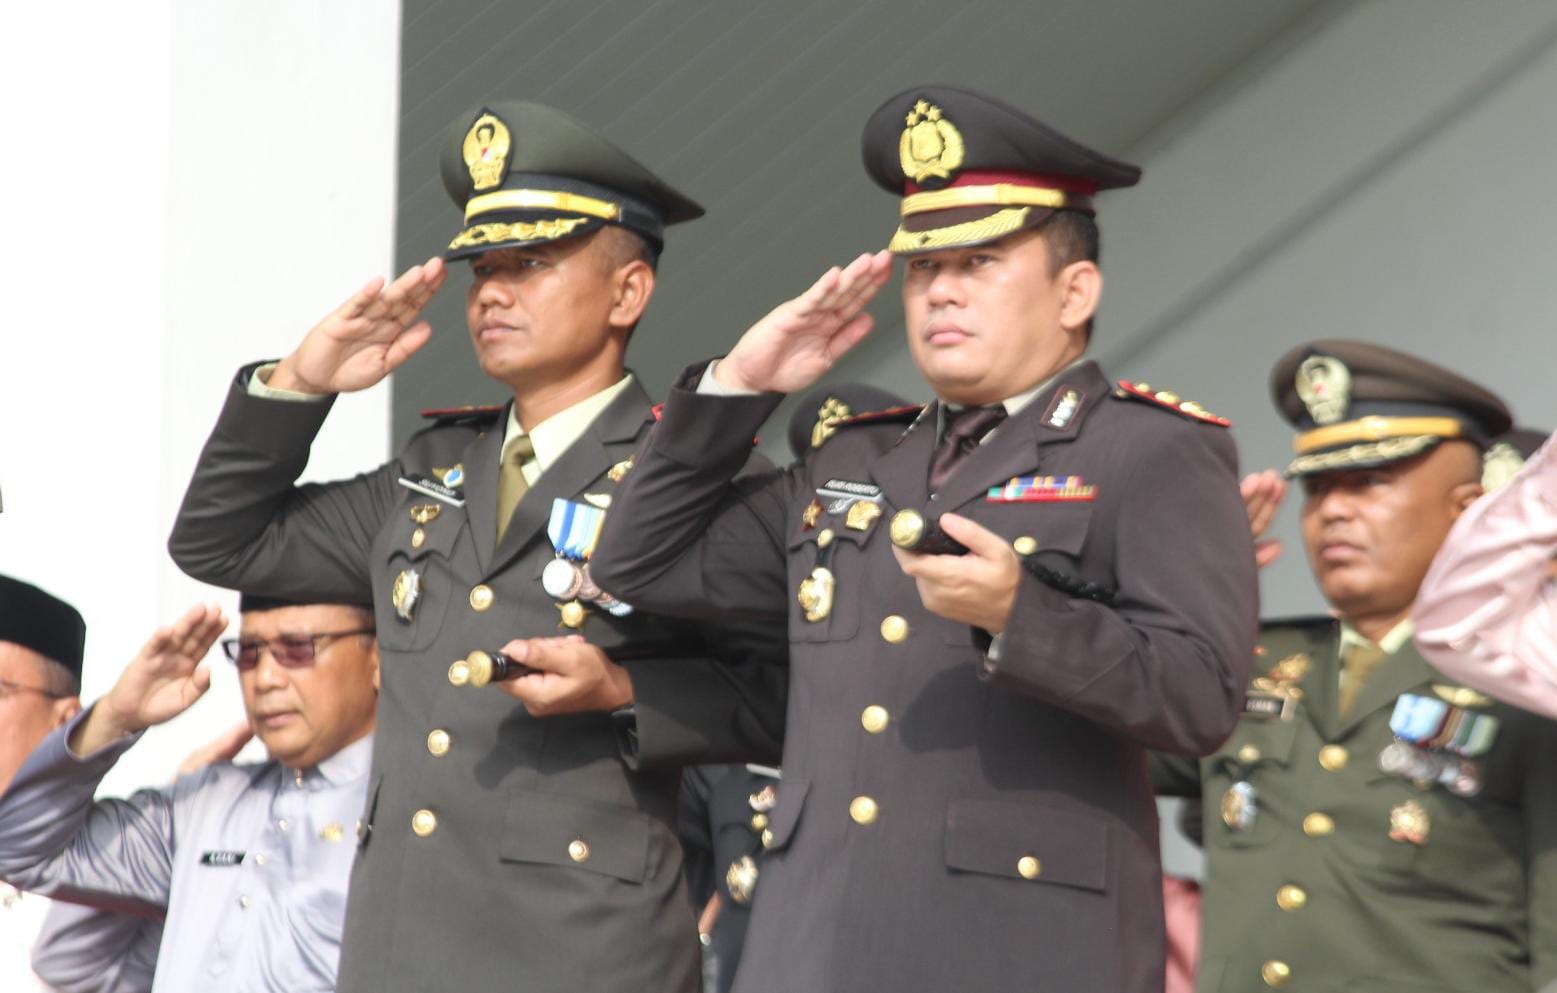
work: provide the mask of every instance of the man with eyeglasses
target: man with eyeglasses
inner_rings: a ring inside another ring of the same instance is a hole
[[[138,993],[149,988],[160,921],[52,901],[0,881],[0,988],[10,993],[39,989],[68,993]],[[76,608],[31,584],[0,575],[0,791],[4,790],[34,746],[80,711],[79,693],[84,651],[85,622]]]
[[[371,611],[355,604],[290,602],[245,595],[239,637],[222,645],[237,667],[247,719],[271,758],[258,766],[217,763],[181,777],[170,787],[142,790],[126,799],[91,800],[100,780],[145,729],[172,720],[208,690],[211,673],[200,664],[227,624],[215,607],[197,607],[153,635],[105,696],[49,733],[22,765],[0,801],[0,876],[18,885],[108,909],[164,911],[167,918],[153,990],[330,991],[335,985],[346,892],[366,792],[378,683],[378,654]]]

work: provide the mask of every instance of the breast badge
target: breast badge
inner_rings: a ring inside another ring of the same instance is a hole
[[[1253,827],[1257,816],[1257,793],[1252,784],[1243,780],[1233,783],[1223,795],[1220,805],[1221,818],[1226,826],[1234,832],[1243,833]]]
[[[808,622],[816,623],[826,619],[831,613],[834,598],[835,580],[831,571],[827,567],[819,566],[812,570],[810,576],[801,582],[798,592],[798,601]]]
[[[412,568],[400,572],[394,581],[391,592],[391,601],[396,614],[402,622],[410,623],[413,619],[415,611],[422,594],[422,581],[419,573]]]
[[[1389,837],[1393,841],[1421,846],[1427,842],[1431,826],[1430,816],[1417,800],[1409,800],[1391,809]]]

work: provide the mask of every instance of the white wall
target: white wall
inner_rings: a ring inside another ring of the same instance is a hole
[[[88,619],[85,697],[101,695],[152,629],[204,598],[234,608],[234,596],[189,582],[168,560],[164,543],[189,473],[238,364],[284,353],[322,314],[371,276],[391,269],[396,146],[399,4],[393,0],[275,0],[262,4],[151,0],[130,4],[33,5],[0,21],[0,86],[8,95],[6,176],[0,184],[0,231],[9,312],[0,339],[0,571],[36,582],[75,603]],[[131,752],[105,784],[110,790],[165,780],[188,749],[242,717],[236,679],[225,659],[213,652],[216,683],[207,698]],[[382,388],[339,402],[314,451],[309,477],[328,478],[360,470],[388,454],[388,393]]]

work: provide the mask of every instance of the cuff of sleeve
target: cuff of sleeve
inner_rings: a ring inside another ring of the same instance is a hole
[[[783,399],[783,395],[775,393],[731,395],[701,394],[689,376],[681,386],[672,389],[664,405],[660,422],[656,427],[654,444],[663,455],[684,466],[728,468],[731,476],[744,465],[750,454],[754,436]]]
[[[333,407],[334,395],[317,398],[317,402],[278,401],[253,394],[250,389],[257,366],[247,366],[238,372],[214,431],[224,437],[274,455],[296,457],[306,463],[309,447]]]
[[[60,748],[67,762],[82,766],[94,766],[105,762],[104,770],[110,766],[143,736],[144,730],[123,736],[86,755],[80,755],[71,750],[69,742],[74,732],[89,716],[98,704],[94,702],[66,723],[60,730]]]
[[[720,360],[716,359],[711,361],[699,379],[695,392],[702,395],[723,396],[754,396],[758,395],[755,391],[743,390],[732,388],[719,381],[716,377],[716,369]]]
[[[250,395],[265,399],[295,402],[322,402],[328,400],[329,396],[272,387],[268,385],[268,379],[280,363],[268,362],[253,368],[248,377],[247,390]]]

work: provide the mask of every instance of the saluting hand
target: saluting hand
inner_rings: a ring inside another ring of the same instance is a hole
[[[870,331],[874,319],[863,310],[891,276],[891,254],[885,251],[861,255],[846,267],[829,269],[802,295],[780,305],[746,331],[731,351],[715,368],[715,379],[730,388],[760,392],[793,392],[811,385],[830,369],[836,361]]]
[[[1283,551],[1282,543],[1276,539],[1266,539],[1262,537],[1273,522],[1288,489],[1288,483],[1282,475],[1273,469],[1245,476],[1240,484],[1240,490],[1246,507],[1252,534],[1255,539],[1256,568],[1262,569],[1276,560]]]
[[[88,755],[120,737],[169,720],[188,709],[210,687],[210,671],[200,664],[228,622],[218,607],[209,605],[193,607],[169,627],[159,629],[125,668],[113,688],[95,704],[87,720],[77,727],[68,745],[77,755]]]
[[[938,519],[946,534],[968,548],[968,553],[962,556],[921,554],[893,547],[893,552],[904,572],[915,580],[922,601],[927,610],[947,619],[979,628],[993,635],[1003,631],[1015,601],[1021,570],[1017,556],[1005,539],[968,518],[948,513]]]
[[[561,637],[517,639],[503,646],[502,652],[515,661],[541,671],[498,683],[502,690],[521,702],[532,716],[543,717],[595,711],[611,711],[630,704],[634,699],[631,680],[625,668],[611,661],[599,647],[588,643],[579,635]]]
[[[296,350],[279,364],[266,384],[276,388],[322,395],[362,390],[377,384],[431,338],[431,324],[416,318],[446,280],[448,270],[442,260],[436,257],[423,264],[412,267],[386,287],[383,277],[376,277],[310,330]]]

